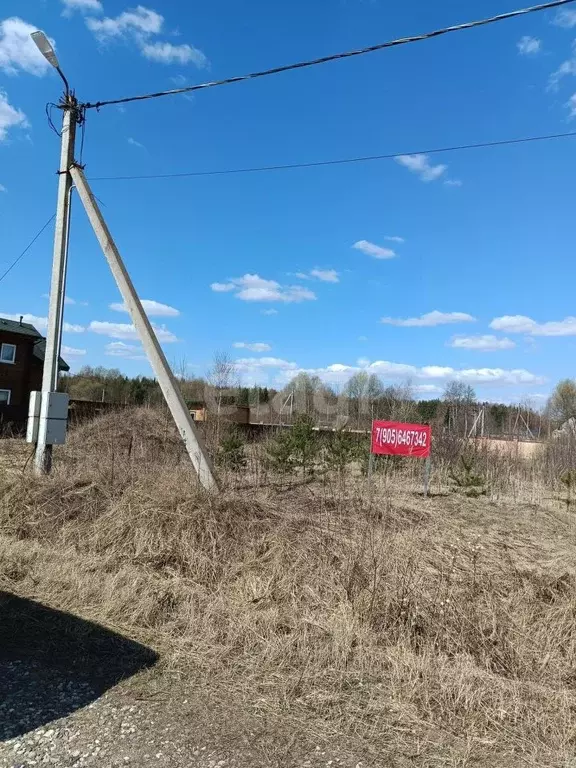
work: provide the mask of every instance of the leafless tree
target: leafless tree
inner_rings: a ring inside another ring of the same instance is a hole
[[[572,418],[576,418],[576,382],[571,379],[566,379],[559,382],[556,386],[548,401],[546,408],[546,412],[549,418],[556,422],[560,426]]]
[[[378,377],[365,371],[361,371],[351,377],[344,389],[344,393],[348,397],[349,403],[349,411],[350,415],[354,420],[357,428],[361,427],[361,421],[370,421],[374,419],[376,415],[376,406],[378,401],[382,396],[384,392],[384,388]]]
[[[284,402],[288,402],[288,407],[291,412],[295,412],[302,415],[314,416],[315,410],[314,399],[323,386],[321,379],[317,376],[311,375],[302,371],[286,386],[283,392],[284,398]]]
[[[461,381],[453,380],[448,382],[445,387],[443,398],[447,405],[448,409],[449,428],[461,434],[466,434],[471,413],[472,408],[477,402],[476,394],[473,388],[468,384]]]
[[[235,363],[226,352],[217,352],[214,357],[212,366],[208,373],[208,385],[205,399],[208,408],[215,412],[215,419],[216,429],[215,433],[216,445],[219,445],[221,419],[225,415],[226,401],[236,400],[239,384],[239,377]]]
[[[382,395],[383,408],[386,418],[390,419],[394,421],[409,422],[415,420],[417,412],[412,383],[409,379],[402,383],[386,387]]]

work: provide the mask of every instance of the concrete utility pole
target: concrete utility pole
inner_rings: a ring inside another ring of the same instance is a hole
[[[209,490],[218,489],[211,462],[182,396],[177,383],[138,296],[115,243],[97,204],[81,168],[73,166],[71,170],[71,176],[97,238],[103,251],[138,334],[192,462],[204,487]]]
[[[176,381],[115,244],[83,173],[74,160],[76,126],[80,118],[80,108],[61,69],[52,45],[44,33],[39,31],[32,34],[32,38],[42,54],[59,73],[65,85],[65,94],[60,106],[64,110],[55,237],[46,346],[41,393],[31,393],[27,440],[36,442],[35,469],[38,474],[50,472],[52,462],[52,444],[64,442],[68,403],[68,396],[57,392],[69,235],[71,190],[75,185],[109,265],[176,424],[201,483],[208,490],[218,490],[215,474],[209,457],[187,408]]]
[[[76,128],[78,117],[77,102],[74,94],[70,92],[68,82],[62,72],[51,44],[42,32],[32,34],[33,39],[40,51],[61,76],[66,88],[62,103],[63,115],[56,221],[47,331],[42,383],[42,401],[45,405],[43,411],[38,400],[39,411],[36,415],[43,415],[37,422],[37,430],[34,466],[37,474],[50,473],[52,462],[52,444],[48,441],[50,425],[49,412],[49,395],[57,391],[62,331],[62,323],[65,293],[71,193],[72,180],[69,171],[74,159]]]

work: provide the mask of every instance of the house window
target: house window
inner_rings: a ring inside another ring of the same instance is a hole
[[[11,364],[15,362],[16,350],[16,345],[4,343],[0,345],[0,363],[9,363]]]
[[[11,390],[8,390],[0,389],[0,406],[3,405],[9,405],[10,403],[11,394]]]

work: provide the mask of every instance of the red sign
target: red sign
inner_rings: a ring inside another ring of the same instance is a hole
[[[426,458],[430,455],[431,439],[431,427],[426,425],[379,421],[374,421],[372,425],[372,434],[371,453],[376,454],[406,456],[421,458]]]

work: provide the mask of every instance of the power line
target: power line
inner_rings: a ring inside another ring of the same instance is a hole
[[[125,98],[82,104],[85,109],[98,109],[104,106],[121,104],[172,95],[177,95],[258,78],[309,67],[337,60],[358,56],[385,49],[426,40],[454,32],[470,29],[517,17],[566,5],[575,0],[553,0],[549,2],[479,20],[448,27],[420,35],[401,38],[356,50],[349,51],[261,71],[245,75],[232,77],[217,81],[213,81],[181,88]]]
[[[24,250],[14,261],[8,268],[0,277],[0,283],[3,280],[26,254],[42,234],[55,218],[55,214],[50,217],[50,218],[44,225],[27,246]]]
[[[149,180],[226,175],[298,169],[349,164],[381,160],[388,160],[409,155],[427,155],[512,145],[571,137],[576,137],[576,131],[563,133],[542,135],[495,141],[451,146],[408,152],[374,155],[301,163],[275,165],[230,169],[160,174],[123,176],[93,177],[90,181]]]

